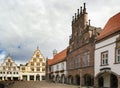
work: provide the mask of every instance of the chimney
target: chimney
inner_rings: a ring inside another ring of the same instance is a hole
[[[57,50],[55,48],[53,51],[53,57],[57,54]]]

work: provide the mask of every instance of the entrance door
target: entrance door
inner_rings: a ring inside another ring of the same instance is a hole
[[[23,75],[23,80],[26,81],[27,79],[27,75]]]
[[[111,88],[118,88],[118,80],[116,76],[112,74],[111,75],[111,81],[110,79],[111,83],[109,84],[111,84]]]
[[[100,77],[98,80],[98,86],[101,88],[102,88],[104,84],[103,80],[104,81],[103,77]]]
[[[7,77],[7,81],[8,79],[10,82],[11,78],[12,77]]]
[[[18,77],[13,77],[14,82],[15,81],[18,81]]]
[[[30,75],[30,80],[34,80],[34,75]]]
[[[79,85],[80,85],[80,76],[78,75],[76,75],[76,84]]]
[[[36,76],[36,80],[40,81],[38,80],[40,80],[40,75],[38,73]]]

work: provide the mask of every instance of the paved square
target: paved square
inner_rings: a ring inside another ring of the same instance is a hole
[[[38,82],[40,81],[33,82],[35,81],[16,81],[16,82],[8,87],[9,88],[78,88],[78,86],[70,85],[65,84],[53,83],[44,81]]]

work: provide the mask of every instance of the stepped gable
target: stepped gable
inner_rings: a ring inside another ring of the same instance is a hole
[[[48,65],[52,65],[62,61],[65,60],[66,55],[67,51],[67,49],[64,49],[64,50],[54,56],[53,59],[48,59]]]
[[[120,29],[120,11],[119,13],[110,18],[106,24],[104,28],[101,32],[97,39],[98,40],[100,40],[114,33],[119,31]]]

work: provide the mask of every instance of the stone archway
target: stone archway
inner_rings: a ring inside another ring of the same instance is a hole
[[[73,84],[73,77],[74,76],[70,75],[68,77],[68,82],[69,84]]]
[[[90,74],[85,74],[84,77],[84,85],[87,86],[93,86],[94,84],[94,80],[93,76],[89,75]]]
[[[60,79],[59,75],[56,75],[56,80],[54,80],[58,83],[60,83]]]
[[[118,75],[110,71],[103,71],[105,72],[101,72],[95,77],[97,78],[95,78],[97,83],[96,84],[95,86],[99,88],[101,87],[104,88],[118,88]]]
[[[62,74],[61,79],[61,83],[66,83],[66,79],[64,74]]]
[[[40,81],[40,75],[38,73],[36,76],[36,81]]]
[[[80,85],[80,77],[81,76],[77,75],[75,77],[76,81],[75,79],[76,82],[75,83],[76,85]]]
[[[51,78],[54,83],[55,81],[55,76],[53,74]]]

